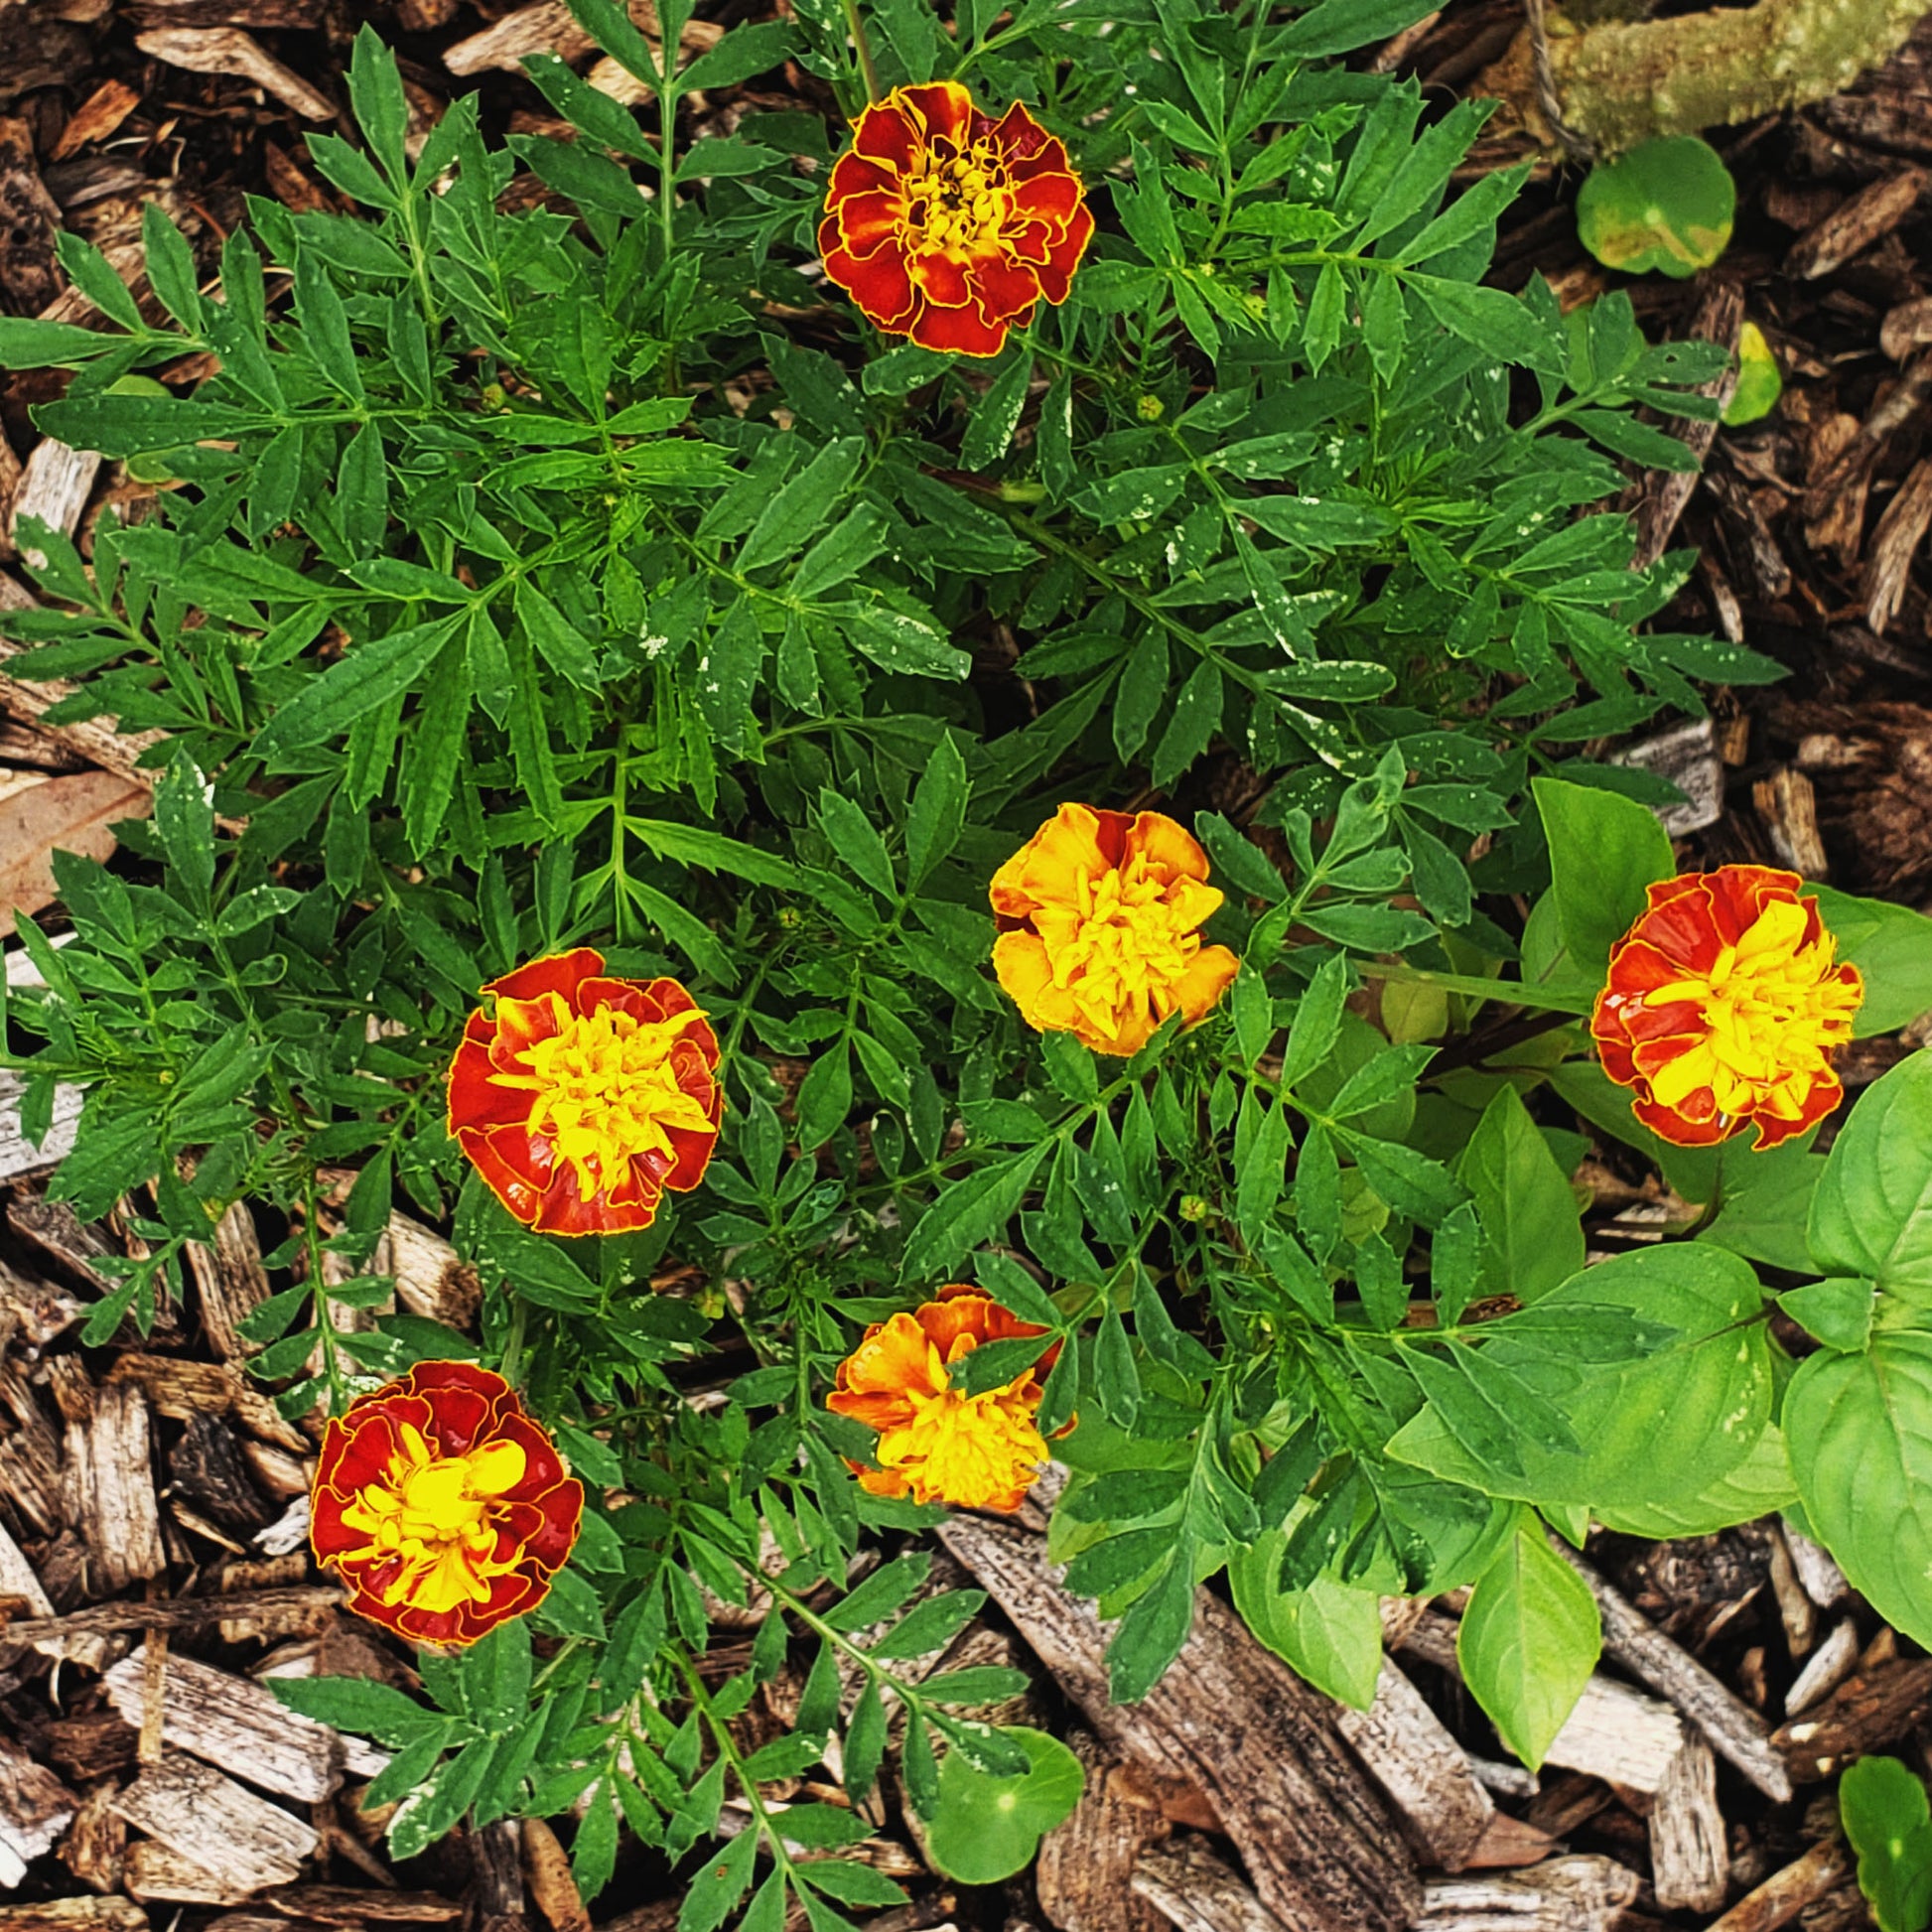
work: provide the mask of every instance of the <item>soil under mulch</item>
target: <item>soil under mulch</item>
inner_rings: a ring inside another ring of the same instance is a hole
[[[347,1617],[309,1565],[300,1523],[316,1429],[284,1423],[243,1372],[233,1319],[266,1294],[258,1229],[239,1213],[151,1336],[81,1349],[76,1324],[105,1284],[90,1262],[127,1246],[118,1225],[84,1228],[41,1197],[46,1164],[21,1146],[0,1113],[0,1931],[466,1926],[590,1926],[547,1827],[463,1833],[397,1868],[354,1797],[376,1767],[367,1748],[294,1728],[258,1681],[272,1672],[364,1674],[408,1685],[407,1658]],[[1712,720],[1606,748],[1671,775],[1692,801],[1677,818],[1690,866],[1755,859],[1919,906],[1932,897],[1932,24],[1885,69],[1830,102],[1717,137],[1739,183],[1736,236],[1720,266],[1690,281],[1629,284],[1651,337],[1762,328],[1784,365],[1784,401],[1764,423],[1716,435],[1695,487],[1651,475],[1628,491],[1647,552],[1695,547],[1701,563],[1662,625],[1731,636],[1789,666],[1781,685],[1714,694]],[[1882,1626],[1817,1550],[1772,1521],[1670,1545],[1599,1535],[1589,1553],[1613,1637],[1587,1725],[1538,1780],[1509,1765],[1453,1671],[1453,1602],[1389,1612],[1390,1656],[1417,1695],[1322,1775],[1377,1766],[1405,1900],[1440,1932],[1658,1924],[1758,1932],[1796,1920],[1815,1932],[1866,1922],[1831,1828],[1830,1777],[1863,1751],[1931,1762],[1932,1664]],[[373,10],[333,0],[29,0],[0,10],[0,312],[77,314],[54,260],[62,227],[87,235],[134,278],[142,205],[159,199],[208,262],[254,194],[304,209],[338,205],[305,159],[304,132],[345,123],[344,71],[354,27],[369,16],[400,52],[413,109],[426,126],[457,91],[480,89],[490,133],[554,128],[549,107],[512,66],[563,10],[415,0]],[[1065,1660],[1088,1642],[1031,1583],[1029,1534],[964,1528],[940,1562],[985,1584],[997,1605],[959,1640],[975,1661],[1019,1660],[1037,1680],[1026,1715],[1075,1739],[1090,1767],[1088,1802],[1036,1874],[977,1893],[936,1878],[895,1801],[863,1855],[906,1884],[912,1903],[871,1921],[882,1932],[956,1922],[1099,1932],[1282,1922],[1280,1880],[1209,1732],[1304,1762],[1330,1717],[1218,1624],[1196,1635],[1168,1708],[1120,1720],[1097,1711]],[[39,373],[0,381],[0,531],[27,510],[84,531],[125,480],[41,448],[26,413],[57,381]],[[1575,173],[1542,168],[1505,224],[1494,280],[1510,289],[1543,272],[1571,305],[1614,284],[1575,239]],[[1521,22],[1520,0],[1455,0],[1387,60],[1444,105],[1500,54]],[[20,782],[93,768],[138,783],[98,732],[37,729],[16,686],[0,729],[0,803]],[[398,1215],[381,1269],[414,1311],[473,1324],[477,1285],[439,1234]],[[1589,1165],[1593,1247],[1657,1238],[1656,1187],[1613,1149]],[[630,1932],[675,1921],[678,1875],[631,1856],[594,1912]],[[1861,1043],[1845,1072],[1860,1086],[1921,1042],[1914,1033]],[[1220,1670],[1246,1686],[1253,1709],[1197,1707]],[[704,100],[705,131],[729,132],[744,91]],[[1475,158],[1490,167],[1530,151],[1498,126]],[[760,0],[705,7],[711,30],[765,11]],[[1465,1866],[1409,1894],[1410,1864]],[[788,69],[793,97],[827,110],[817,85]]]

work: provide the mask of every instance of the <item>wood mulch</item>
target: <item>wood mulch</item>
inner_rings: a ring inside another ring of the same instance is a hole
[[[1182,1660],[1143,1705],[1110,1708],[1092,1608],[1055,1588],[1033,1507],[1016,1522],[960,1518],[942,1531],[931,1587],[975,1580],[992,1604],[943,1662],[1019,1662],[1035,1686],[1012,1711],[1065,1733],[1089,1767],[1088,1795],[1025,1879],[974,1893],[931,1872],[892,1787],[866,1856],[907,1885],[911,1903],[871,1920],[878,1932],[956,1924],[1084,1932],[1579,1932],[1651,1926],[1825,1932],[1864,1924],[1827,1782],[1856,1755],[1885,1749],[1932,1766],[1932,1664],[1880,1623],[1818,1549],[1771,1520],[1667,1545],[1598,1535],[1581,1568],[1604,1610],[1605,1661],[1538,1778],[1507,1762],[1455,1671],[1456,1598],[1386,1606],[1387,1662],[1373,1711],[1341,1712],[1301,1684],[1206,1590]],[[129,1237],[115,1220],[84,1228],[42,1192],[74,1111],[65,1096],[45,1150],[19,1141],[16,1092],[0,1074],[0,1932],[319,1932],[449,1926],[590,1932],[549,1827],[504,1825],[455,1837],[398,1870],[355,1800],[382,1753],[287,1714],[262,1685],[272,1675],[362,1674],[407,1687],[410,1665],[310,1568],[302,1520],[318,1429],[284,1422],[244,1372],[235,1323],[270,1291],[253,1220],[237,1210],[150,1336],[82,1349],[76,1327]],[[1885,68],[1830,102],[1719,137],[1740,185],[1736,239],[1714,271],[1631,287],[1651,336],[1764,331],[1786,371],[1784,403],[1765,423],[1711,435],[1702,478],[1632,478],[1644,554],[1695,546],[1701,562],[1664,623],[1743,640],[1791,667],[1780,686],[1716,694],[1712,717],[1609,749],[1671,775],[1689,799],[1671,821],[1690,865],[1758,859],[1918,905],[1932,896],[1932,24]],[[252,192],[303,209],[337,205],[305,160],[304,132],[346,125],[343,71],[359,11],[341,0],[20,0],[0,12],[0,313],[81,315],[54,260],[63,228],[93,239],[139,293],[140,209],[154,199],[184,226],[207,267]],[[38,721],[58,692],[0,678],[0,885],[9,904],[48,905],[47,846],[92,838],[139,803],[138,743]],[[590,48],[553,1],[398,0],[375,17],[399,50],[420,133],[457,91],[480,87],[493,133],[555,125],[513,63],[542,46],[589,66]],[[0,601],[27,595],[12,566],[14,518],[35,513],[84,538],[100,508],[141,493],[116,467],[37,438],[26,413],[56,382],[32,373],[0,382]],[[1502,54],[1520,24],[1519,0],[1456,0],[1372,58],[1447,101]],[[1543,167],[1503,231],[1497,282],[1546,273],[1571,305],[1611,284],[1574,239],[1574,175]],[[378,1262],[408,1310],[473,1325],[478,1285],[439,1233],[398,1214]],[[671,1932],[675,1877],[630,1862],[595,1907],[605,1932]],[[1593,1235],[1654,1240],[1656,1208],[1599,1161]],[[1866,1083],[1922,1039],[1914,1030],[1858,1047],[1846,1077]],[[1470,171],[1525,155],[1521,134],[1497,123]],[[687,36],[696,47],[761,6],[726,0]],[[697,109],[720,132],[747,103],[740,91]],[[747,1722],[783,1719],[783,1676]]]

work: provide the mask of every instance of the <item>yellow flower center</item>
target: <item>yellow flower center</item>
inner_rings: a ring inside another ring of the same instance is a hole
[[[364,1486],[343,1513],[344,1524],[368,1536],[367,1546],[346,1554],[348,1562],[395,1558],[399,1565],[378,1590],[383,1602],[443,1613],[467,1601],[486,1601],[490,1579],[515,1571],[517,1554],[499,1562],[492,1557],[498,1536],[490,1519],[495,1500],[522,1480],[526,1466],[525,1449],[511,1441],[484,1444],[460,1456],[441,1457],[413,1425],[398,1425],[399,1445],[381,1481]]]
[[[965,1507],[986,1507],[1024,1485],[1028,1471],[1048,1460],[1048,1449],[1034,1421],[1036,1399],[1023,1393],[1032,1371],[997,1389],[968,1397],[949,1386],[949,1372],[936,1347],[927,1342],[927,1388],[905,1391],[914,1413],[909,1423],[882,1432],[876,1456],[883,1468],[904,1468],[917,1501],[938,1500]],[[971,1352],[968,1339],[955,1353]]]
[[[1111,1032],[1122,1009],[1150,1002],[1161,1019],[1173,1010],[1173,986],[1183,977],[1200,946],[1197,918],[1165,882],[1149,877],[1145,855],[1136,853],[1123,866],[1095,876],[1083,871],[1076,873],[1074,904],[1041,906],[1033,919],[1047,954],[1055,987],[1069,992],[1079,1008],[1101,1030]]]
[[[1013,211],[1013,198],[1003,160],[991,141],[980,141],[962,155],[947,142],[925,149],[918,155],[914,170],[901,178],[907,238],[928,249],[972,253],[997,246]]]
[[[696,1008],[662,1022],[642,1021],[607,1006],[585,1017],[573,1014],[558,994],[545,994],[556,1031],[515,1055],[528,1074],[496,1075],[499,1084],[532,1093],[526,1133],[551,1144],[556,1160],[575,1169],[582,1200],[622,1178],[628,1161],[654,1152],[674,1160],[670,1129],[707,1133],[713,1125],[703,1103],[679,1086],[671,1052],[687,1027],[706,1018]]]
[[[1708,1032],[1702,1040],[1649,1077],[1653,1095],[1664,1106],[1675,1107],[1701,1088],[1710,1087],[1720,1112],[1729,1117],[1764,1108],[1784,1118],[1797,1119],[1814,1084],[1826,1073],[1831,1050],[1849,1039],[1863,991],[1833,978],[1835,939],[1827,932],[1805,945],[1806,907],[1790,900],[1773,900],[1733,946],[1725,946],[1707,975],[1691,974],[1647,994],[1646,1004],[1696,1003]]]

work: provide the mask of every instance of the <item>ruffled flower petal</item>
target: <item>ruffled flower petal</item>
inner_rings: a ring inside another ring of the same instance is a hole
[[[1610,954],[1607,978],[1591,1013],[1591,1031],[1607,1075],[1632,1090],[1634,1115],[1664,1139],[1683,1146],[1712,1145],[1756,1127],[1755,1147],[1767,1149],[1808,1130],[1839,1104],[1844,1091],[1831,1057],[1849,1039],[1864,989],[1857,968],[1834,963],[1835,943],[1796,874],[1763,867],[1735,866],[1661,882],[1648,888],[1648,908]]]
[[[1164,1021],[1178,1011],[1189,1028],[1206,1018],[1234,978],[1239,963],[1225,947],[1203,946],[1199,928],[1224,902],[1221,891],[1206,884],[1207,858],[1186,830],[1161,813],[1120,814],[1068,802],[993,877],[988,894],[1001,930],[993,949],[996,974],[1029,1025],[1040,1032],[1069,1032],[1096,1052],[1127,1057],[1140,1049]]]
[[[311,1538],[317,1560],[336,1570],[356,1612],[418,1642],[465,1646],[539,1601],[576,1541],[584,1502],[583,1486],[568,1470],[547,1434],[531,1421],[503,1377],[471,1362],[430,1362],[356,1402],[325,1430],[311,1501]]]
[[[1048,1454],[1035,1420],[1057,1345],[1004,1386],[969,1398],[954,1389],[948,1367],[984,1342],[1045,1333],[965,1285],[952,1285],[923,1307],[872,1325],[840,1370],[827,1407],[876,1430],[878,1469],[860,1469],[861,1485],[872,1493],[974,1508],[1017,1509]]]
[[[849,294],[875,326],[930,348],[985,357],[1000,353],[1013,327],[1026,325],[1040,299],[1060,304],[1094,225],[1062,142],[1042,129],[1022,103],[1014,103],[997,122],[977,109],[963,84],[945,81],[899,88],[867,108],[855,124],[854,145],[832,168],[818,245],[826,277]]]

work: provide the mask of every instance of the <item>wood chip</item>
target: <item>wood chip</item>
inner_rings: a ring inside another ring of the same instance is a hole
[[[1658,1788],[1648,1821],[1653,1890],[1661,1909],[1713,1912],[1724,1904],[1728,1888],[1728,1857],[1725,1820],[1718,1803],[1714,1754],[1700,1734],[1688,1738]]]
[[[1886,506],[1869,540],[1861,585],[1867,621],[1874,632],[1883,633],[1899,612],[1910,584],[1910,565],[1932,521],[1932,458],[1920,458]]]
[[[1894,174],[1880,176],[1800,237],[1787,254],[1785,272],[1803,280],[1815,280],[1827,275],[1894,229],[1911,213],[1931,178],[1921,169],[1907,167]]]
[[[1807,1906],[1834,1889],[1851,1874],[1851,1863],[1843,1842],[1835,1839],[1813,1848],[1804,1857],[1763,1882],[1709,1927],[1707,1932],[1775,1932],[1795,1919]]]
[[[136,1898],[215,1905],[238,1904],[252,1896],[254,1887],[213,1869],[156,1840],[142,1840],[130,1844],[123,1862],[123,1886]]]
[[[465,1916],[462,1904],[424,1891],[373,1890],[336,1885],[310,1884],[278,1887],[261,1901],[285,1916],[355,1926],[369,1920],[386,1923],[445,1924]]]
[[[210,1622],[244,1621],[277,1626],[292,1618],[304,1621],[322,1618],[345,1601],[344,1591],[331,1586],[295,1586],[211,1595],[97,1604],[47,1618],[22,1616],[0,1625],[0,1630],[10,1642],[36,1642],[43,1638],[105,1632],[198,1627]]]
[[[7,529],[10,546],[37,568],[42,567],[45,553],[37,550],[21,526],[31,517],[71,538],[76,529],[103,461],[97,453],[75,449],[47,437],[30,454],[14,491]]]
[[[110,1778],[95,1785],[82,1800],[57,1854],[76,1878],[99,1892],[115,1893],[123,1881],[127,1836],[126,1822],[111,1807],[117,1785]]]
[[[1646,770],[1672,783],[1684,794],[1683,802],[1657,808],[1656,815],[1670,837],[1681,838],[1717,823],[1725,815],[1724,770],[1717,748],[1712,720],[1707,717],[1658,733],[1611,755],[1610,763]]]
[[[117,79],[108,79],[96,87],[69,117],[49,157],[52,163],[66,162],[90,144],[104,141],[112,135],[141,100],[140,92]]]
[[[169,65],[193,71],[247,79],[306,118],[322,121],[334,120],[336,109],[329,99],[272,57],[248,33],[232,27],[196,28],[164,26],[136,34],[136,44],[142,52]]]
[[[552,1828],[541,1818],[524,1817],[520,1830],[523,1866],[529,1892],[553,1932],[592,1932],[592,1923],[572,1873],[569,1858]]]
[[[1366,1713],[1338,1707],[1333,1723],[1391,1801],[1424,1863],[1450,1871],[1460,1870],[1493,1817],[1493,1806],[1466,1753],[1393,1660],[1385,1657],[1372,1706]]]
[[[84,1097],[83,1089],[68,1084],[57,1085],[46,1138],[38,1142],[27,1139],[23,1130],[22,1102],[26,1091],[25,1077],[0,1068],[0,1180],[43,1174],[64,1159],[73,1146]],[[12,910],[0,911],[0,924],[11,930]],[[0,856],[0,880],[4,880],[10,860]],[[7,822],[6,806],[0,804],[0,828]]]
[[[1792,1779],[1802,1784],[1829,1778],[1849,1760],[1882,1749],[1932,1716],[1932,1658],[1895,1659],[1862,1670],[1845,1681],[1821,1709],[1783,1725],[1770,1740],[1784,1752]]]
[[[1624,1908],[1634,1902],[1642,1887],[1638,1875],[1605,1857],[1578,1855],[1554,1859],[1510,1876],[1430,1878],[1426,1886],[1426,1908],[1418,1923],[1418,1932],[1608,1932],[1622,1922]]]
[[[149,1932],[148,1915],[126,1897],[85,1895],[0,1908],[0,1932]]]
[[[397,1299],[406,1311],[441,1321],[461,1331],[469,1329],[476,1320],[482,1298],[481,1282],[474,1267],[462,1260],[451,1243],[398,1210],[392,1212],[384,1237],[388,1250],[384,1265],[371,1264],[370,1272],[393,1274]]]
[[[116,1799],[116,1808],[128,1822],[215,1878],[237,1900],[262,1887],[292,1882],[320,1842],[315,1829],[265,1801],[221,1773],[187,1756],[169,1756],[143,1771]]]
[[[1791,1720],[1819,1703],[1849,1677],[1859,1663],[1860,1643],[1856,1624],[1848,1616],[1836,1626],[1809,1659],[1787,1693],[1785,1703],[1785,1717]]]
[[[0,249],[0,297],[10,314],[35,316],[59,295],[62,281],[56,263],[56,247],[63,225],[62,212],[44,185],[36,165],[34,136],[26,120],[0,115],[0,234],[5,234],[5,247]]]
[[[1900,362],[1916,348],[1932,341],[1932,297],[1917,297],[1892,307],[1883,318],[1879,331],[1879,345],[1885,356]]]
[[[253,1352],[257,1345],[244,1342],[238,1332],[239,1323],[272,1294],[252,1217],[244,1201],[232,1203],[214,1227],[210,1242],[190,1244],[186,1253],[196,1283],[203,1321],[210,1346],[225,1360],[238,1360]]]
[[[1515,1868],[1541,1863],[1559,1849],[1555,1837],[1505,1813],[1498,1812],[1492,1818],[1482,1838],[1469,1854],[1465,1862],[1465,1869]]]
[[[596,44],[560,0],[536,0],[505,15],[483,31],[457,42],[445,51],[445,64],[454,74],[469,75],[490,69],[517,70],[529,54],[552,52],[569,63],[591,52]],[[688,60],[716,45],[725,30],[713,23],[693,19],[685,26],[680,39],[680,48]],[[655,49],[660,45],[659,27],[653,0],[629,0],[629,17]]]
[[[1283,1920],[1268,1910],[1250,1887],[1198,1838],[1189,1837],[1169,1845],[1151,1847],[1138,1861],[1131,1879],[1134,1895],[1183,1932],[1292,1932],[1306,1924],[1324,1924],[1329,1921]]]
[[[1135,1769],[1084,1728],[1075,1728],[1066,1740],[1087,1771],[1084,1791],[1071,1816],[1041,1840],[1034,1876],[1042,1911],[1060,1932],[1147,1932],[1161,1923],[1163,1913],[1135,1888],[1136,1865],[1148,1847],[1164,1844],[1173,1828]]]
[[[161,1736],[165,1744],[202,1759],[267,1791],[311,1804],[327,1799],[342,1782],[342,1744],[335,1729],[291,1711],[259,1684],[179,1655],[168,1657],[161,1706]],[[143,1726],[148,1709],[146,1668],[150,1648],[146,1643],[107,1672],[102,1684],[111,1706],[129,1725]]]
[[[119,1354],[104,1380],[107,1387],[126,1380],[142,1388],[155,1412],[173,1420],[188,1421],[197,1416],[234,1416],[249,1432],[296,1455],[309,1454],[312,1446],[296,1427],[280,1415],[269,1396],[246,1380],[243,1372],[227,1364],[208,1363],[133,1350]]]
[[[12,933],[17,912],[38,913],[59,897],[53,868],[53,853],[61,851],[103,862],[117,849],[112,826],[125,819],[148,817],[153,805],[148,787],[107,771],[90,771],[53,778],[0,801],[0,934]]]
[[[67,1435],[68,1513],[89,1547],[89,1585],[102,1595],[118,1592],[132,1583],[160,1576],[166,1568],[152,1469],[149,1414],[140,1389],[128,1384],[106,1386],[97,1392],[90,1421],[69,1423]]]
[[[0,1736],[0,1889],[14,1889],[26,1876],[29,1863],[51,1850],[72,1819],[78,1800],[61,1780],[12,1742]]]
[[[1932,394],[1932,350],[1920,350],[1901,369],[1898,376],[1820,478],[1809,483],[1804,511],[1813,522],[1826,517],[1836,497],[1856,484],[1861,490],[1878,452],[1905,426]]]
[[[1717,1750],[1775,1803],[1788,1800],[1792,1792],[1790,1776],[1773,1747],[1764,1721],[1682,1648],[1651,1625],[1575,1551],[1553,1539],[1553,1546],[1587,1582],[1599,1606],[1606,1654],[1670,1702],[1703,1732]]]
[[[1420,1886],[1380,1801],[1349,1760],[1332,1726],[1332,1708],[1253,1639],[1231,1608],[1204,1590],[1196,1593],[1193,1628],[1176,1661],[1140,1704],[1112,1705],[1104,1654],[1109,1633],[1090,1604],[1063,1591],[1040,1538],[1015,1526],[959,1517],[939,1528],[940,1541],[979,1579],[1098,1733],[1125,1754],[1158,1774],[1199,1785],[1241,1853],[1262,1903],[1289,1923],[1343,1932],[1396,1932],[1409,1924],[1420,1901]]]
[[[1809,776],[1792,766],[1782,765],[1752,786],[1752,799],[1778,863],[1795,871],[1804,879],[1826,881],[1830,876],[1830,863],[1818,821],[1816,791]]]
[[[1830,1608],[1845,1600],[1850,1593],[1850,1584],[1833,1558],[1815,1541],[1786,1524],[1782,1532],[1798,1579],[1812,1600],[1822,1608]]]

